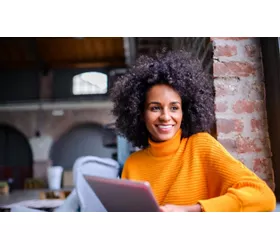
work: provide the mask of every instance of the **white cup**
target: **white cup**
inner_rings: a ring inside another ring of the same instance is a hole
[[[61,166],[50,166],[52,167],[48,167],[47,172],[48,183],[49,189],[53,190],[57,190],[61,189],[61,185],[63,169]]]

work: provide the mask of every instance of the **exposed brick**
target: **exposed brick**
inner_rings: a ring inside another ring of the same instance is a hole
[[[214,62],[213,67],[214,73],[214,77],[226,77],[224,76],[231,77],[245,77],[256,74],[256,71],[252,64],[245,62]]]
[[[260,55],[260,47],[258,42],[258,38],[238,37],[211,37],[214,45],[214,62],[213,67],[214,81],[216,93],[216,112],[227,112],[230,107],[235,114],[240,114],[244,119],[240,120],[245,124],[239,124],[236,117],[231,113],[227,113],[227,120],[217,119],[217,137],[224,147],[234,156],[255,172],[272,187],[274,186],[273,175],[270,162],[271,152],[269,140],[267,137],[267,124],[264,118],[265,106],[265,95],[263,79],[262,62]],[[260,155],[267,159],[254,159],[253,155]],[[245,117],[254,112],[254,119]],[[235,62],[230,58],[238,53]],[[232,135],[228,134],[232,131],[238,131]],[[250,137],[246,137],[248,133],[252,133]],[[227,104],[233,102],[232,107]],[[235,51],[235,46],[240,50]]]
[[[241,137],[241,136],[236,139],[236,143],[237,153],[246,153],[257,152],[261,152],[265,146],[264,140],[263,140],[259,138],[255,138],[253,139],[249,137]]]
[[[215,111],[218,112],[226,112],[228,109],[228,105],[226,103],[222,102],[217,102],[215,105]]]
[[[242,79],[235,77],[237,78],[233,78],[227,79],[219,78],[215,83],[215,87],[216,97],[231,96],[235,97],[239,96],[243,96],[245,100],[264,100],[264,84],[262,83],[255,83],[251,84],[248,80],[244,79]]]
[[[270,163],[270,159],[266,158],[260,158],[262,159],[256,158],[258,159],[254,159],[253,164],[253,170],[256,174],[258,171],[258,173],[266,171],[266,169],[268,169]]]
[[[251,131],[254,132],[261,130],[264,130],[265,126],[263,125],[265,124],[263,119],[257,119],[259,120],[255,119],[252,119],[251,122]]]
[[[258,83],[260,84],[257,84],[249,86],[247,85],[242,88],[242,94],[243,92],[245,97],[246,96],[251,100],[264,100],[264,85],[262,83]]]
[[[228,86],[225,84],[216,84],[215,87],[215,91],[216,97],[218,97],[228,95]]]
[[[261,178],[265,181],[266,181],[270,188],[273,190],[275,189],[274,179],[274,175],[273,171],[271,158],[258,158],[253,160],[253,172],[254,172]]]
[[[255,106],[254,108],[255,103],[254,101],[240,100],[238,100],[233,106],[233,111],[237,114],[246,113],[250,113],[254,112],[255,108]]]
[[[236,46],[232,46],[226,45],[224,46],[216,46],[214,49],[214,56],[223,56],[230,57],[236,55],[237,55],[237,50]]]
[[[232,132],[242,132],[244,127],[243,122],[241,120],[235,119],[217,119],[217,129],[218,133],[224,133],[226,134]]]
[[[272,172],[271,176],[265,176],[267,177],[262,179],[266,182],[266,183],[271,189],[274,193],[275,189],[275,184],[273,175],[274,175]]]
[[[255,105],[255,110],[260,113],[263,113],[265,109],[265,106],[264,101],[257,101],[253,104]]]
[[[248,57],[255,57],[260,56],[260,52],[258,46],[255,44],[251,44],[249,45],[245,45],[245,52]]]
[[[219,141],[229,152],[233,152],[236,151],[237,145],[236,146],[236,141],[233,139],[219,139]]]
[[[236,78],[237,79],[229,79],[231,80],[220,78],[215,84],[215,91],[216,97],[227,96],[235,96],[239,90],[240,87],[239,86],[243,84],[239,82],[241,81],[240,80]]]

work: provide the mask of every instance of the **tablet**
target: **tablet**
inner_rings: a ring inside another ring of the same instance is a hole
[[[108,212],[160,212],[159,206],[154,196],[151,188],[149,182],[143,182],[133,181],[121,179],[112,179],[94,176],[90,176],[84,175],[85,178],[89,185],[92,189]]]

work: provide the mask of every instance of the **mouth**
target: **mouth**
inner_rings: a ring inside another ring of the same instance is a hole
[[[159,124],[161,125],[155,125],[156,127],[159,131],[160,132],[167,132],[171,131],[171,129],[176,125],[171,124],[165,125]]]

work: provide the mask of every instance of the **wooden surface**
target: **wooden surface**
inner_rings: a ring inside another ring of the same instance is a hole
[[[70,68],[109,67],[125,67],[125,57],[122,37],[106,37],[66,38],[30,38],[0,38],[0,51],[1,55],[0,60],[0,69],[33,69],[45,67],[54,69],[57,68]]]
[[[22,190],[12,191],[10,194],[6,195],[1,195],[0,198],[0,207],[1,207],[25,201],[32,200],[40,200],[40,194],[43,192],[48,192],[51,190],[47,189],[39,189],[37,190]],[[60,191],[70,191],[73,189],[60,189],[62,190],[57,190]]]

